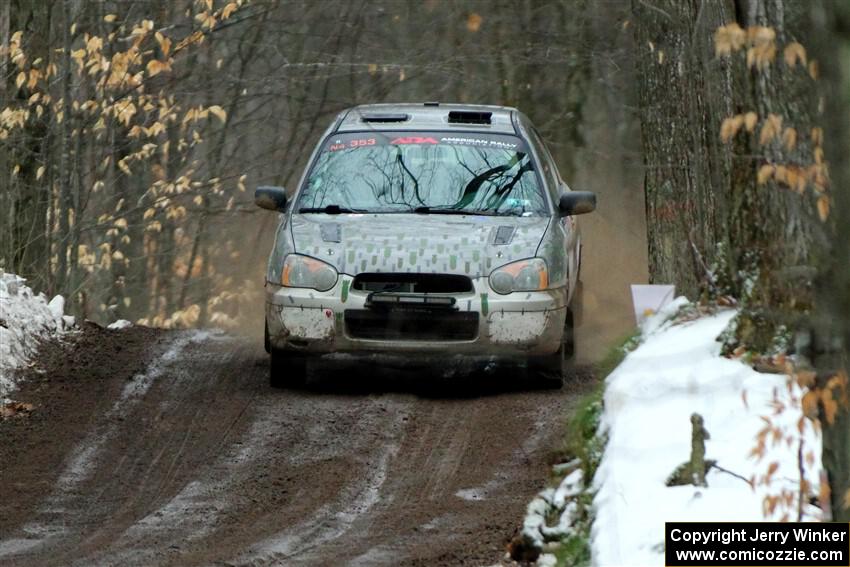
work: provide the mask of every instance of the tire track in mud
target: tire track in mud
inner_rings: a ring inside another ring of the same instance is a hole
[[[550,453],[558,445],[566,412],[588,380],[559,391],[523,390],[522,376],[508,369],[472,376],[432,369],[380,366],[349,360],[318,365],[315,387],[301,391],[274,391],[267,387],[267,360],[259,345],[226,336],[130,329],[117,333],[88,329],[98,336],[83,347],[46,352],[43,375],[34,374],[19,393],[46,408],[25,421],[0,423],[0,494],[11,501],[0,506],[0,565],[386,565],[491,564],[498,561],[522,517],[526,503],[546,481]],[[29,460],[15,453],[15,442],[44,447],[45,454]],[[28,475],[33,483],[51,488],[38,494],[26,484],[7,482]],[[109,363],[114,375],[98,370],[113,351],[121,354]],[[86,413],[79,405],[94,395],[104,396]],[[61,396],[50,376],[63,374]],[[136,346],[115,351],[120,340]],[[157,344],[144,348],[136,343],[145,340]],[[67,422],[67,433],[55,427]],[[126,382],[132,375],[149,377]]]

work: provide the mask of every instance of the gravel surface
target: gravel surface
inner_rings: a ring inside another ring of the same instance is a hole
[[[110,330],[87,324],[79,334],[46,344],[14,397],[36,405],[33,413],[0,422],[0,565],[492,565],[501,561],[507,544],[521,523],[527,502],[545,485],[571,406],[593,382],[588,372],[578,372],[561,391],[530,388],[521,370],[507,368],[437,379],[446,369],[381,366],[371,361],[322,361],[311,369],[311,385],[303,390],[271,390],[267,382],[267,356],[256,342],[208,332],[156,330],[138,327]]]

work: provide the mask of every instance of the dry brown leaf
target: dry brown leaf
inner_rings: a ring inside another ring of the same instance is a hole
[[[838,411],[838,402],[833,398],[831,389],[825,389],[821,391],[821,404],[823,408],[824,416],[827,424],[833,424]]]
[[[816,146],[822,145],[823,141],[823,129],[819,127],[815,127],[811,129],[811,137],[812,143]]]
[[[808,72],[810,76],[813,80],[817,80],[819,76],[819,67],[817,62],[813,60],[813,61],[809,62],[808,67]]]
[[[746,40],[746,33],[735,21],[725,26],[718,27],[714,34],[715,49],[715,53],[717,57],[731,55],[732,52],[740,49],[744,44]]]
[[[797,133],[795,129],[791,127],[787,127],[784,131],[782,136],[782,140],[783,144],[788,151],[792,151],[796,145],[797,137]]]
[[[811,467],[814,463],[816,458],[814,452],[810,450],[806,453],[805,458],[807,465]]]
[[[777,136],[778,136],[782,129],[782,117],[776,114],[770,113],[764,122],[760,134],[759,141],[760,145],[765,145],[769,143]]]
[[[481,26],[483,19],[481,15],[475,12],[472,12],[467,16],[466,27],[469,32],[478,32]]]
[[[801,407],[804,415],[810,419],[816,419],[818,416],[818,394],[814,391],[808,391],[803,397],[801,401]]]
[[[724,142],[729,142],[737,134],[744,122],[744,116],[740,114],[725,118],[722,123],[720,133],[721,140]]]
[[[766,476],[769,480],[776,472],[779,468],[779,463],[777,462],[770,463]]]
[[[796,65],[798,61],[804,66],[807,64],[806,50],[801,44],[795,41],[796,42],[789,43],[784,49],[783,54],[786,65],[792,68]]]
[[[850,489],[848,489],[849,490],[845,493],[844,504],[843,502],[844,506],[845,509],[850,508]]]
[[[831,203],[829,197],[825,195],[818,196],[817,207],[820,220],[824,222],[828,219],[830,212],[830,207]]]
[[[758,120],[758,116],[754,111],[750,111],[744,114],[744,124],[747,132],[752,133],[754,130]]]
[[[751,45],[755,45],[767,43],[775,40],[776,33],[774,29],[766,26],[751,26],[746,29],[747,40]]]
[[[770,164],[763,164],[759,169],[757,175],[757,182],[759,185],[763,185],[767,183],[774,174],[775,170],[774,166]]]
[[[799,386],[805,388],[812,386],[815,382],[816,377],[816,373],[812,371],[804,370],[800,370],[795,375],[796,381]]]

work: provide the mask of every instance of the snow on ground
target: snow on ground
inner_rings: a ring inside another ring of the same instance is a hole
[[[26,279],[0,271],[0,401],[4,400],[15,387],[13,371],[22,366],[34,354],[37,347],[37,339],[61,332],[74,324],[73,317],[64,316],[64,297],[56,296],[49,303],[43,294],[35,294],[25,283]]]
[[[765,521],[762,504],[765,494],[778,494],[782,488],[795,489],[799,481],[797,443],[769,445],[765,458],[759,462],[749,456],[756,443],[756,434],[766,425],[760,416],[770,416],[774,423],[781,423],[787,432],[797,435],[798,408],[791,408],[776,417],[770,404],[776,393],[787,404],[794,389],[789,392],[785,375],[761,374],[741,362],[720,357],[721,344],[716,339],[736,314],[732,309],[684,323],[666,321],[686,302],[680,298],[643,324],[644,342],[607,378],[601,432],[609,437],[603,458],[594,480],[596,517],[592,530],[592,556],[596,565],[663,565],[664,522],[669,521]],[[719,466],[747,478],[764,475],[771,461],[780,463],[770,487],[758,486],[754,491],[746,481],[712,469],[707,478],[708,488],[699,488],[692,485],[668,487],[664,483],[676,467],[689,459],[691,443],[691,413],[700,413],[712,438],[706,443],[706,459],[716,459]],[[805,450],[820,456],[820,441],[807,422],[804,435]],[[806,471],[806,478],[815,486],[820,473],[816,463]],[[795,509],[784,509],[767,519],[778,520],[785,510],[796,520]],[[817,509],[808,507],[809,519],[817,519]]]

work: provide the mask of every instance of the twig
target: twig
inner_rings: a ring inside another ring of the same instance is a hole
[[[741,475],[724,468],[715,463],[711,466],[719,471],[726,473],[741,480],[745,482],[752,488],[754,487],[752,482],[748,479]]]

